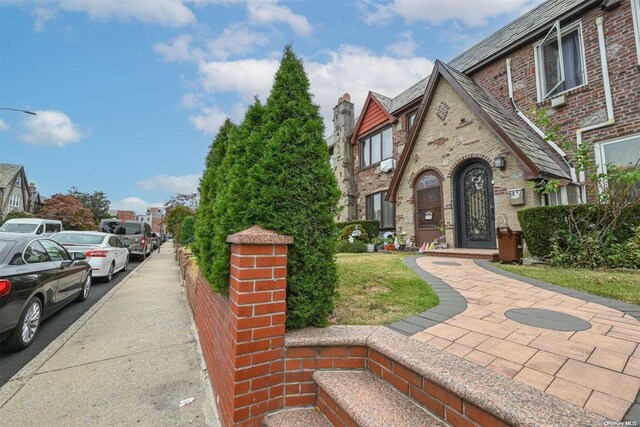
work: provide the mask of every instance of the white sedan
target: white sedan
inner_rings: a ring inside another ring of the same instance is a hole
[[[116,235],[102,232],[80,231],[62,231],[51,236],[51,238],[61,244],[70,252],[80,252],[85,254],[86,260],[90,265],[92,269],[92,277],[102,277],[109,283],[116,272],[126,270],[129,260],[129,252]]]

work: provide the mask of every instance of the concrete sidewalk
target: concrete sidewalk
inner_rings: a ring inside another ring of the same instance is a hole
[[[209,385],[203,374],[203,366],[195,331],[180,278],[179,268],[174,259],[172,241],[163,245],[161,254],[155,253],[119,284],[0,390],[0,426],[96,426],[133,425],[148,426],[219,425]],[[193,402],[180,407],[181,400],[194,398]]]

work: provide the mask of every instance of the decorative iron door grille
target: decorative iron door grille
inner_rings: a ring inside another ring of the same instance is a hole
[[[495,228],[493,195],[492,174],[489,166],[480,162],[474,162],[463,169],[459,176],[457,183],[458,202],[456,215],[458,226],[460,247],[472,248],[495,248]]]

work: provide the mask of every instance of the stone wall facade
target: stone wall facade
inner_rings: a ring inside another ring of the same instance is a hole
[[[396,200],[396,227],[401,228],[410,235],[416,235],[414,215],[414,185],[422,172],[433,169],[441,179],[444,209],[444,218],[447,242],[453,245],[456,241],[454,205],[455,173],[468,162],[474,159],[482,159],[491,166],[495,157],[501,156],[506,158],[506,169],[502,171],[492,168],[494,184],[493,191],[496,225],[520,229],[517,214],[518,209],[540,205],[539,199],[529,188],[518,159],[484,122],[480,118],[445,79],[441,78],[436,89],[421,129],[399,185]],[[518,206],[509,205],[508,189],[524,188],[525,204]],[[438,112],[442,105],[446,105],[447,114],[438,116]]]

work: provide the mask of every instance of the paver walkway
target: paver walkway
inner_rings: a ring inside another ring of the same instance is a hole
[[[555,396],[612,419],[621,420],[635,401],[640,387],[640,322],[630,315],[608,307],[544,289],[485,270],[471,260],[455,259],[457,265],[450,265],[451,258],[421,257],[416,261],[421,268],[449,284],[467,300],[466,311],[412,336],[417,339]],[[507,310],[524,307],[548,309],[571,315],[591,323],[591,328],[583,331],[559,331],[525,325],[510,319],[504,314]]]

